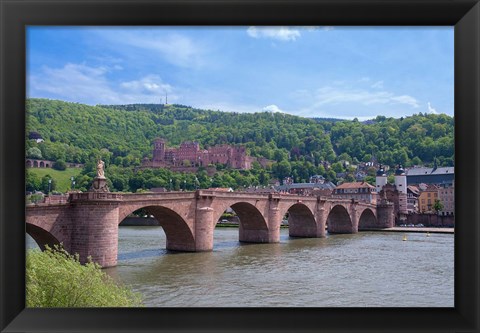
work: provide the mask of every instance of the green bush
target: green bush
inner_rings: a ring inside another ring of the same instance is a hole
[[[66,170],[67,166],[65,161],[60,159],[53,164],[53,168],[56,170],[62,171]]]
[[[79,264],[78,255],[71,255],[62,248],[57,246],[53,249],[48,248],[43,252],[37,249],[33,250],[28,250],[26,258],[26,301],[27,307],[133,307],[142,306],[141,296],[126,287],[117,284],[112,278],[102,271],[98,264],[89,261],[86,265]]]

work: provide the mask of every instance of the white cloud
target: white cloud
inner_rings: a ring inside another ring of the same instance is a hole
[[[341,86],[335,85],[323,87],[312,91],[300,90],[296,92],[296,96],[304,96],[303,100],[307,102],[306,106],[300,109],[296,114],[304,116],[322,115],[324,117],[349,118],[367,119],[375,117],[379,111],[384,112],[406,107],[415,108],[419,108],[419,103],[414,97],[407,95],[398,95],[392,92],[378,89],[372,90],[361,88],[352,88],[347,84]],[[371,116],[366,116],[366,114],[371,114]],[[367,80],[362,81],[367,83]]]
[[[397,102],[401,104],[405,104],[411,106],[415,108],[418,108],[419,106],[418,101],[414,98],[410,96],[406,95],[400,95],[402,96],[397,96],[391,97],[391,100],[395,102]]]
[[[172,91],[172,87],[168,84],[162,83],[161,78],[157,75],[149,75],[139,80],[135,80],[121,83],[120,86],[132,94],[160,94],[169,93]]]
[[[300,32],[298,29],[287,27],[258,27],[252,26],[247,29],[247,33],[250,37],[257,38],[268,38],[283,41],[294,41],[301,36]]]
[[[431,105],[429,101],[427,104],[428,109],[428,113],[435,114],[437,114],[437,112],[435,108],[431,107]]]
[[[64,99],[71,101],[84,101],[93,98],[107,102],[113,102],[115,93],[109,88],[105,75],[108,70],[104,67],[92,67],[82,64],[77,64],[67,63],[64,67],[58,68],[42,67],[41,74],[30,77],[29,88],[29,92],[33,93],[38,92],[51,94],[57,98]]]
[[[262,110],[262,111],[267,112],[271,112],[275,113],[276,112],[283,113],[285,112],[281,110],[278,106],[273,104],[274,105],[269,105],[264,107]]]
[[[320,106],[330,104],[336,104],[352,102],[364,105],[381,104],[405,104],[414,107],[418,107],[418,103],[416,99],[407,95],[402,95],[398,96],[391,92],[385,91],[376,91],[372,92],[364,89],[356,89],[337,87],[333,88],[328,86],[319,89],[314,93],[315,105]]]
[[[167,61],[177,66],[188,68],[199,67],[203,65],[206,48],[201,46],[198,42],[178,33],[162,34],[155,31],[141,31],[107,30],[105,31],[99,30],[98,35],[114,45],[117,51],[122,52],[123,49],[126,54],[131,54],[132,48],[137,48],[162,57]]]
[[[69,63],[61,68],[57,68],[43,67],[41,72],[37,75],[31,76],[29,81],[28,92],[29,97],[44,96],[50,98],[56,98],[67,101],[78,102],[92,105],[97,104],[118,104],[141,103],[160,103],[166,92],[170,101],[175,101],[179,98],[174,92],[173,87],[163,82],[159,76],[155,75],[149,75],[139,79],[116,84],[107,78],[108,70],[104,67],[91,67],[84,64],[73,64]]]
[[[384,87],[384,82],[382,81],[379,81],[375,82],[375,83],[371,85],[371,88],[379,89],[383,89]]]

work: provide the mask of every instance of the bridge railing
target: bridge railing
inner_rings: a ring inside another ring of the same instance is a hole
[[[170,192],[148,193],[135,193],[123,194],[123,199],[126,200],[141,200],[139,201],[145,200],[168,199],[193,199],[195,196],[195,192],[180,192],[174,191],[176,192]]]
[[[122,200],[123,194],[107,192],[86,192],[82,193],[71,193],[70,196],[70,201],[86,201],[93,200],[120,201]]]
[[[27,203],[27,206],[50,205],[69,204],[69,196],[67,195],[47,195],[42,198],[41,199],[31,203]]]

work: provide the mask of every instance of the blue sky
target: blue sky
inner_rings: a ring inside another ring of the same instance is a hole
[[[244,27],[27,27],[27,97],[49,98],[92,105],[102,104],[164,103],[166,93],[169,102],[207,109],[241,112],[273,111],[308,117],[329,117],[365,120],[381,115],[397,118],[420,113],[443,113],[454,116],[454,27]]]

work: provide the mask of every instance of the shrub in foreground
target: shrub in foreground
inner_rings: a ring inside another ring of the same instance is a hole
[[[102,270],[98,264],[91,262],[84,265],[80,264],[78,257],[70,254],[62,248],[57,246],[53,249],[48,248],[44,251],[36,250],[28,250],[26,258],[26,301],[27,307],[134,307],[142,305],[140,295],[123,286],[118,284]]]

